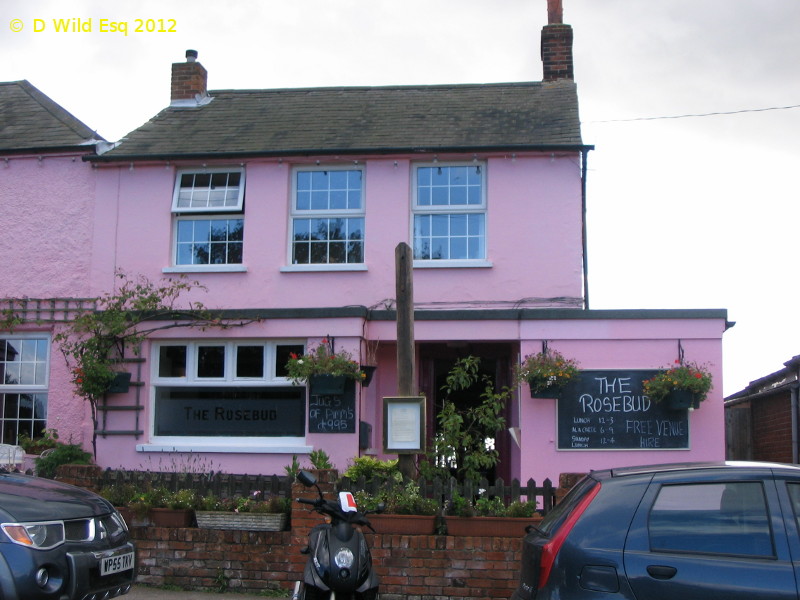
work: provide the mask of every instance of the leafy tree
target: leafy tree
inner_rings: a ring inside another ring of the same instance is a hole
[[[107,391],[127,353],[138,355],[142,343],[150,334],[161,330],[184,327],[205,329],[210,327],[223,328],[244,324],[251,321],[235,322],[219,318],[199,302],[188,302],[185,308],[177,308],[177,303],[182,294],[198,289],[205,290],[198,282],[188,282],[184,276],[179,279],[166,279],[157,284],[143,276],[131,277],[120,271],[115,275],[120,282],[116,292],[106,294],[98,299],[96,309],[80,312],[69,325],[54,337],[71,371],[75,393],[89,402],[94,429],[92,444],[96,456],[96,432],[98,428],[97,404]]]
[[[488,470],[494,467],[499,459],[499,453],[490,442],[505,425],[505,420],[501,415],[505,405],[511,396],[511,391],[507,386],[497,391],[490,376],[479,374],[480,357],[468,356],[457,361],[447,376],[442,389],[446,394],[441,411],[437,415],[439,430],[435,438],[433,448],[428,457],[428,461],[421,466],[424,476],[455,473],[457,479],[477,481]],[[468,389],[476,384],[484,385],[479,404],[460,410],[452,399],[453,393]]]

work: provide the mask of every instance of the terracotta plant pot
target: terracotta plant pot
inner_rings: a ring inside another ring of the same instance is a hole
[[[497,517],[449,517],[445,518],[448,535],[463,537],[511,537],[522,538],[525,534],[525,528],[531,524],[536,524],[541,521],[541,517],[523,518]]]
[[[436,517],[432,515],[406,515],[384,514],[370,514],[368,518],[377,534],[383,534],[426,535],[432,535],[435,531],[435,523]]]
[[[159,527],[192,527],[194,510],[188,509],[152,508],[149,512],[149,518],[153,525]]]

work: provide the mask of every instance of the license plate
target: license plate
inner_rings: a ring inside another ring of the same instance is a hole
[[[100,575],[103,576],[127,570],[133,568],[134,564],[134,552],[130,552],[124,554],[102,558],[100,565]]]

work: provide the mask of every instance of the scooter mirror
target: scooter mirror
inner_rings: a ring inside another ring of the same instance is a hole
[[[375,512],[378,513],[382,513],[386,510],[386,506],[384,502],[380,502],[377,506]]]
[[[298,481],[300,481],[304,486],[309,487],[314,486],[317,480],[313,474],[307,471],[300,471],[297,476]]]

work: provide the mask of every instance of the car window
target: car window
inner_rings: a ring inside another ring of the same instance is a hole
[[[556,532],[561,524],[572,511],[580,502],[582,498],[600,483],[588,476],[580,480],[568,493],[543,519],[538,528],[542,532],[549,536]]]
[[[797,527],[800,533],[800,483],[788,483],[787,488],[791,501]]]
[[[762,484],[758,482],[737,482],[733,483],[722,483],[667,485],[662,486],[652,507],[649,517],[650,550],[658,551],[774,557],[774,548]]]

